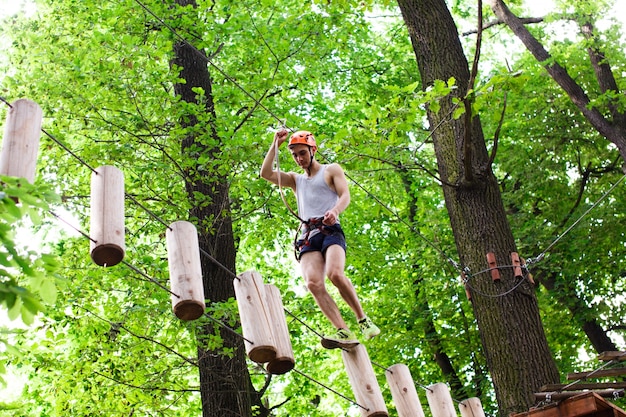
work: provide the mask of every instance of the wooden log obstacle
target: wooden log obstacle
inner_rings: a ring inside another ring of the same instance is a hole
[[[265,285],[259,272],[249,271],[241,274],[235,278],[233,282],[241,320],[245,346],[248,357],[256,363],[267,364],[267,372],[280,374],[285,373],[293,369],[295,362],[281,298],[278,289],[272,285]]]
[[[30,183],[34,183],[42,120],[42,108],[36,103],[27,99],[20,99],[12,103],[8,111],[5,127],[0,158],[0,175],[24,178]]]
[[[276,286],[269,284],[265,284],[265,293],[270,313],[271,323],[271,329],[276,346],[276,356],[267,363],[266,370],[272,374],[283,374],[292,370],[295,365],[295,361],[292,346],[290,339],[280,291]]]
[[[361,407],[361,415],[364,417],[379,417],[388,416],[388,413],[383,396],[366,349],[364,345],[360,344],[349,350],[343,350],[341,352],[344,363],[356,401]]]
[[[195,320],[204,314],[205,308],[205,300],[197,229],[192,223],[185,221],[178,221],[171,224],[167,230],[166,235],[170,280],[172,308],[175,315],[182,320]]]
[[[124,177],[122,172],[114,166],[105,165],[98,168],[91,175],[91,206],[90,229],[91,244],[90,255],[96,265],[108,267],[114,266],[121,262],[125,255],[125,228],[124,205]]]
[[[409,369],[405,364],[395,364],[388,368],[386,372],[386,377],[392,396],[399,417],[424,417],[424,412],[419,399],[414,382]]]

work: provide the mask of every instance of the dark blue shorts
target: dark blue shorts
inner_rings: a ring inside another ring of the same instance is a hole
[[[346,242],[344,233],[339,224],[335,224],[334,226],[324,226],[324,232],[317,233],[306,242],[302,238],[296,242],[296,248],[301,255],[307,252],[318,251],[324,255],[328,247],[335,244],[340,245],[346,251]]]

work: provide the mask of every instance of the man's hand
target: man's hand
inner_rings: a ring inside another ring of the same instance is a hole
[[[284,142],[287,140],[288,135],[288,131],[286,129],[282,129],[278,131],[277,131],[274,136],[274,140],[277,144],[279,146]]]
[[[330,210],[325,213],[322,222],[325,225],[330,226],[334,225],[337,221],[338,216],[337,212],[333,210]]]

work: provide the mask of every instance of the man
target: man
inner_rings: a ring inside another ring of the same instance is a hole
[[[282,187],[288,187],[294,190],[298,205],[298,215],[303,221],[303,234],[296,243],[300,256],[301,269],[306,285],[323,313],[337,330],[335,335],[322,337],[322,345],[327,349],[339,348],[350,349],[358,344],[356,337],[349,329],[341,314],[337,305],[328,292],[325,285],[325,275],[337,288],[341,296],[355,314],[360,328],[366,339],[370,339],[379,334],[381,330],[365,315],[352,283],[345,275],[346,246],[344,234],[339,223],[339,215],[346,209],[350,202],[350,195],[346,178],[342,168],[336,163],[324,165],[314,159],[317,148],[313,135],[306,131],[298,131],[291,135],[288,146],[294,160],[304,170],[304,174],[274,170],[273,165],[277,148],[287,140],[288,132],[283,129],[275,133],[273,143],[266,155],[260,171],[261,177]]]

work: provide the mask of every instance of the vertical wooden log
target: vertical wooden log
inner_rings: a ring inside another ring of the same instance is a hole
[[[349,350],[342,350],[342,356],[357,403],[360,405],[361,415],[364,417],[379,417],[388,416],[388,413],[383,396],[366,349],[363,344],[360,344]]]
[[[433,417],[457,417],[450,392],[448,386],[444,383],[437,383],[427,387],[426,391],[427,399]]]
[[[259,363],[266,363],[276,358],[277,352],[272,332],[271,322],[272,318],[266,302],[265,288],[261,277],[259,273],[254,271],[248,271],[239,275],[233,282],[241,320],[244,339],[247,354],[250,360]]]
[[[424,413],[408,366],[401,364],[395,364],[388,368],[386,374],[387,380],[398,415],[398,417],[424,417]]]
[[[0,157],[0,174],[10,176],[24,178],[32,184],[34,182],[41,130],[42,118],[42,110],[38,104],[28,99],[19,99],[12,104],[8,112],[6,122],[2,147],[2,151]]]
[[[473,397],[466,400],[460,402],[458,407],[462,417],[485,417],[485,416],[480,399],[476,397]]]
[[[179,319],[187,321],[196,319],[202,316],[205,310],[205,299],[197,229],[192,223],[185,221],[178,221],[171,224],[166,231],[166,235],[170,281],[172,308],[174,313]]]
[[[121,262],[125,255],[124,180],[123,173],[115,167],[106,165],[98,168],[91,175],[91,213],[90,226],[91,248],[90,252],[92,260],[98,265],[108,267],[114,266]]]
[[[288,372],[294,368],[295,360],[285,315],[281,295],[279,290],[275,285],[267,284],[265,287],[266,300],[270,314],[270,323],[274,340],[276,347],[276,357],[268,362],[266,369],[270,374],[283,374]]]
[[[497,263],[495,254],[492,252],[490,252],[486,254],[487,261],[490,269],[491,276],[493,281],[499,281],[500,279],[500,273],[498,269],[497,268]]]

